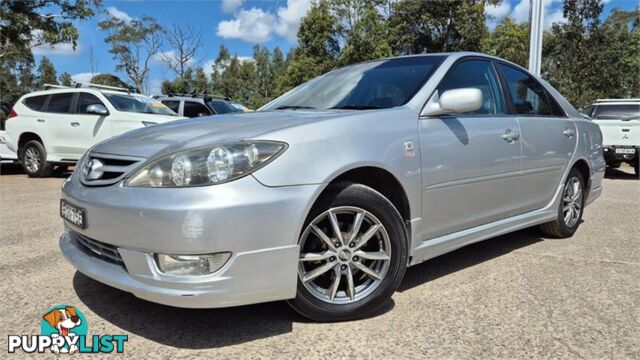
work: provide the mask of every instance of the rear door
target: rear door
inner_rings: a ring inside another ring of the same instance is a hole
[[[522,182],[517,198],[520,205],[519,212],[526,212],[544,207],[552,200],[561,182],[565,170],[570,164],[577,142],[577,130],[574,121],[568,117],[553,98],[538,81],[525,71],[505,63],[499,63],[499,67],[506,83],[513,108],[516,114],[521,136],[522,156]]]
[[[55,154],[58,159],[65,160],[76,160],[78,151],[81,146],[82,140],[78,138],[78,135],[71,123],[74,122],[70,117],[72,104],[74,99],[75,93],[71,92],[63,92],[51,94],[44,110],[45,114],[37,119],[46,129],[48,144],[47,151],[49,155]]]
[[[484,106],[476,112],[436,117],[424,117],[419,121],[423,191],[423,219],[425,223],[422,238],[429,239],[500,220],[513,215],[518,205],[519,173],[521,165],[517,123],[515,117],[508,113],[502,87],[494,66],[489,59],[464,59],[454,65],[437,88],[437,93],[459,88],[477,88],[482,91]]]

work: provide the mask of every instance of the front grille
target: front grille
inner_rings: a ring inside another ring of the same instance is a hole
[[[79,246],[88,254],[99,258],[105,261],[119,265],[124,266],[124,263],[120,255],[116,246],[104,243],[87,237],[78,233],[73,233],[74,237]]]
[[[114,184],[122,180],[125,176],[138,167],[145,159],[140,158],[96,153],[93,152],[86,155],[84,160],[79,169],[81,182],[85,185],[92,186],[104,186]],[[100,176],[96,178],[91,178],[91,173],[97,170]],[[92,166],[94,164],[100,164],[96,167]]]

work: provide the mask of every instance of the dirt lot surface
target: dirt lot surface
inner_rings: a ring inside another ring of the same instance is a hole
[[[330,358],[337,357],[394,358],[640,358],[640,180],[634,179],[630,167],[607,173],[604,195],[586,210],[583,223],[574,238],[559,240],[544,238],[533,228],[482,242],[440,257],[409,269],[400,289],[382,313],[369,319],[335,324],[319,324],[306,321],[281,302],[217,310],[190,310],[167,307],[140,300],[127,293],[100,284],[75,271],[64,259],[57,246],[63,223],[58,216],[58,200],[62,178],[29,179],[14,165],[2,165],[0,178],[0,239],[2,247],[0,266],[3,335],[2,352],[7,350],[7,334],[40,334],[40,318],[50,306],[66,303],[76,305],[86,315],[90,334],[129,334],[124,355],[137,358]]]

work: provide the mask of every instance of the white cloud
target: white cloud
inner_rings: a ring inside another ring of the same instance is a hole
[[[504,0],[499,3],[495,5],[489,5],[485,7],[485,15],[487,18],[487,25],[492,31],[498,23],[511,12],[511,7],[508,0]]]
[[[244,0],[222,0],[221,9],[226,13],[231,13],[237,9],[243,4]]]
[[[235,38],[254,43],[261,43],[270,40],[276,23],[276,19],[272,14],[257,8],[252,8],[248,10],[241,9],[236,15],[235,19],[221,22],[218,24],[217,35],[226,38]]]
[[[115,7],[110,7],[106,8],[106,10],[109,15],[125,22],[129,22],[133,19],[126,12],[119,10]]]
[[[90,83],[91,80],[94,75],[99,75],[99,73],[94,74],[90,72],[86,72],[82,73],[79,73],[71,75],[72,80],[78,83]]]
[[[543,0],[544,16],[544,28],[546,29],[550,28],[553,23],[565,22],[566,20],[563,15],[562,5],[561,7],[562,0]],[[521,0],[514,8],[510,16],[518,23],[524,23],[529,22],[530,0]]]
[[[65,56],[70,55],[78,55],[80,52],[80,46],[76,46],[74,51],[72,43],[61,43],[63,44],[50,45],[46,45],[48,44],[36,46],[32,48],[33,53],[37,55],[44,55],[46,56],[51,55],[61,55]]]
[[[248,42],[257,43],[262,43],[270,40],[276,35],[281,36],[290,41],[295,41],[297,32],[301,19],[307,12],[311,5],[311,0],[287,0],[287,5],[284,7],[279,7],[275,13],[269,12],[258,8],[244,9],[240,9],[235,15],[234,19],[220,22],[217,28],[217,35],[226,38],[240,39]]]

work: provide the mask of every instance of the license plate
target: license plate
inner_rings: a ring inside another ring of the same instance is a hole
[[[85,210],[69,203],[64,200],[60,200],[60,216],[67,221],[76,226],[82,229],[86,228],[86,217]]]
[[[616,154],[635,154],[635,149],[631,148],[617,148],[615,151]]]

